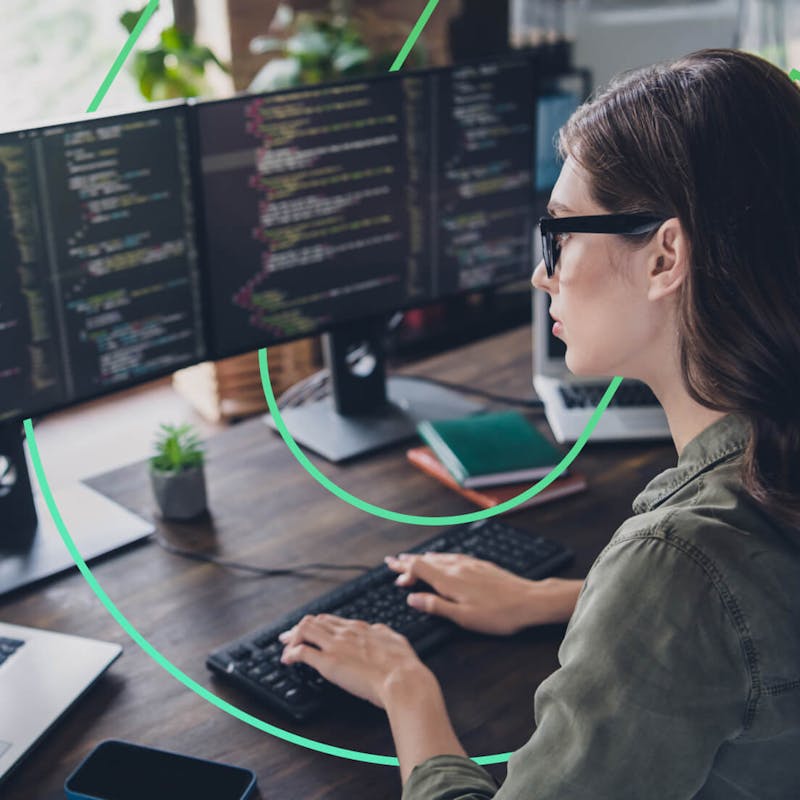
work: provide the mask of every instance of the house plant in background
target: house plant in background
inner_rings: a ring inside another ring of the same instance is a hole
[[[372,36],[387,38],[393,31],[380,28],[396,27],[396,23],[382,23],[379,15],[365,10],[357,14],[352,13],[349,0],[332,0],[326,13],[295,12],[289,4],[281,3],[276,10],[268,35],[255,37],[250,44],[252,54],[276,54],[257,73],[248,87],[249,92],[264,92],[359,76],[387,72],[397,53],[392,51],[376,52],[365,43],[364,31],[369,30]],[[427,61],[423,43],[419,40],[404,64],[406,69],[425,65]]]
[[[149,461],[150,479],[156,501],[163,518],[169,520],[185,520],[199,516],[207,510],[207,504],[204,468],[204,450],[196,431],[190,424],[174,425],[162,424],[154,444],[156,453]]]
[[[226,73],[227,68],[208,47],[197,43],[194,36],[194,15],[187,20],[185,14],[179,14],[179,9],[185,7],[187,3],[175,3],[175,23],[161,31],[159,43],[152,49],[138,49],[131,57],[131,69],[137,80],[142,97],[150,101],[157,101],[212,94],[206,80],[206,67],[213,63]],[[138,11],[127,11],[120,16],[120,21],[130,34],[145,8]]]

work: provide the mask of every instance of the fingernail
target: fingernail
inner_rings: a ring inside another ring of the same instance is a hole
[[[281,633],[278,637],[279,641],[284,642],[286,642],[289,638],[289,631],[286,631]]]
[[[419,602],[419,596],[416,594],[411,594],[407,595],[407,600],[408,604],[414,606],[418,604]]]

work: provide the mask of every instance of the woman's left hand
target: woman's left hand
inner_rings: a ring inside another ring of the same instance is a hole
[[[429,673],[405,637],[383,624],[370,624],[326,614],[303,617],[296,626],[280,635],[279,639],[285,646],[281,661],[286,664],[305,663],[318,671],[323,677],[347,691],[384,709],[388,698],[397,684]]]

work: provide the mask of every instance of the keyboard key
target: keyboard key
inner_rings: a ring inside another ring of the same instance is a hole
[[[559,391],[566,408],[592,408],[597,406],[605,393],[607,386],[603,385],[583,384],[577,383],[559,386]],[[658,405],[658,400],[647,385],[637,381],[627,381],[620,384],[608,407],[649,407]]]
[[[230,656],[233,660],[237,661],[241,661],[246,659],[251,655],[251,650],[246,647],[242,646],[238,646],[238,647],[230,651]]]

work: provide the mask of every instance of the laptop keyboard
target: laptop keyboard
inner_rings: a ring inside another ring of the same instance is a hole
[[[14,639],[5,637],[0,637],[0,666],[4,662],[25,643],[23,640]]]
[[[589,384],[571,384],[559,386],[559,391],[566,407],[570,409],[596,407],[607,389],[607,385]],[[618,388],[608,407],[650,407],[659,405],[658,400],[648,386],[640,382],[623,382]]]
[[[406,597],[411,589],[394,585],[396,574],[381,564],[280,619],[216,650],[207,658],[207,666],[213,671],[279,711],[300,720],[310,717],[325,701],[325,695],[334,688],[308,665],[284,665],[279,661],[284,647],[277,637],[307,614],[329,613],[348,618],[386,624],[406,636],[417,652],[422,654],[439,645],[456,632],[456,626],[447,620],[417,611],[407,604]],[[560,543],[519,530],[494,518],[467,525],[450,528],[406,552],[436,552],[463,553],[491,561],[508,570],[532,579],[544,578],[569,562],[574,554]]]

